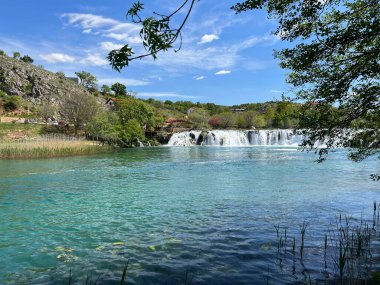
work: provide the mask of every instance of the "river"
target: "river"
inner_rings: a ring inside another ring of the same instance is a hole
[[[71,270],[74,284],[82,284],[89,275],[93,281],[99,277],[98,284],[119,284],[123,267],[129,260],[126,284],[186,284],[226,284],[267,284],[292,284],[310,275],[312,279],[321,279],[323,237],[336,220],[337,215],[344,214],[371,219],[374,199],[380,202],[379,184],[370,180],[369,175],[379,168],[379,159],[370,159],[363,163],[354,163],[347,160],[345,150],[337,150],[322,164],[315,164],[316,154],[297,151],[296,147],[282,146],[262,146],[258,147],[165,147],[133,149],[114,154],[56,159],[0,161],[0,284],[66,284]],[[303,262],[296,265],[295,272],[291,273],[285,259],[279,258],[275,226],[287,228],[288,237],[295,237],[298,249],[300,236],[299,227],[304,221],[308,222],[305,241],[306,249]]]

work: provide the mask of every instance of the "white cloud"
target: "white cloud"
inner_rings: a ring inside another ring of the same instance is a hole
[[[283,93],[283,91],[279,90],[270,90],[271,93]]]
[[[179,94],[171,92],[144,92],[140,93],[137,93],[138,98],[139,97],[158,98],[172,98],[189,99],[196,99],[201,98],[203,97],[196,96],[192,96]]]
[[[109,32],[124,32],[133,33],[137,33],[140,31],[140,27],[136,24],[126,23],[118,22],[118,24],[112,26],[109,30]]]
[[[255,60],[251,58],[248,59],[241,53],[245,50],[259,44],[271,44],[278,39],[274,36],[265,35],[260,37],[250,37],[231,45],[220,45],[216,47],[211,46],[206,48],[200,45],[193,45],[189,44],[183,47],[179,52],[175,53],[171,51],[160,54],[158,60],[154,61],[148,57],[147,60],[140,61],[141,63],[154,65],[158,67],[165,68],[166,71],[173,73],[177,73],[183,71],[184,68],[192,68],[200,70],[229,70],[237,65],[246,69],[253,70],[265,69],[268,65],[266,62]]]
[[[209,43],[219,39],[219,36],[215,34],[205,34],[198,43],[199,44]]]
[[[138,25],[129,23],[123,23],[119,21],[114,19],[92,14],[68,13],[61,15],[61,18],[67,19],[68,24],[71,25],[78,26],[84,29],[83,32],[87,34],[92,33],[96,35],[102,34],[102,36],[130,43],[131,44],[136,44],[141,43],[141,39],[139,36],[140,27]],[[95,28],[99,31],[94,31]]]
[[[70,13],[66,13],[61,15],[61,18],[67,18],[69,24],[74,25],[78,25],[84,29],[88,29],[97,28],[113,25],[115,25],[119,24],[119,21],[109,18],[92,14]]]
[[[130,34],[126,33],[106,33],[102,36],[114,39],[121,41],[124,41],[129,43],[130,44],[137,44],[142,42],[141,38],[138,36],[130,36]]]
[[[251,58],[247,61],[247,56],[242,52],[258,44],[266,44],[270,45],[279,39],[275,36],[253,36],[229,45],[225,44],[217,46],[205,46],[203,44],[212,42],[219,39],[219,35],[223,29],[231,25],[236,20],[232,16],[225,24],[222,29],[212,29],[212,23],[220,23],[226,17],[220,16],[206,23],[201,23],[201,30],[207,30],[212,31],[208,34],[204,34],[199,42],[199,37],[194,35],[199,33],[199,29],[195,30],[188,26],[188,34],[184,38],[187,42],[183,45],[181,50],[176,53],[172,51],[161,53],[157,61],[152,60],[149,56],[145,60],[134,62],[137,64],[148,64],[165,70],[173,74],[181,72],[186,68],[198,70],[229,70],[238,65],[245,69],[263,69],[268,66],[263,63],[259,63]],[[146,51],[142,48],[139,32],[141,27],[136,24],[122,22],[114,19],[92,14],[86,14],[70,13],[60,16],[70,25],[76,26],[86,30],[90,30],[92,35],[98,34],[104,38],[109,38],[101,43],[98,50],[90,49],[92,54],[107,52],[114,49],[119,49],[122,47],[121,43],[127,43],[132,46],[137,55]],[[106,65],[106,60],[97,58],[94,63],[99,66]],[[87,60],[85,64],[89,64],[89,60]]]
[[[123,78],[102,78],[98,80],[98,81],[100,85],[104,84],[111,85],[117,82],[121,83],[127,86],[127,87],[132,86],[145,86],[151,84],[151,82],[144,80],[135,79]]]
[[[205,76],[195,76],[194,79],[197,80],[202,80],[206,78]]]
[[[64,62],[73,63],[75,60],[75,58],[69,55],[61,53],[49,53],[51,54],[40,55],[41,58],[46,61],[50,63],[59,63],[57,62],[66,63]]]
[[[100,48],[103,50],[107,51],[116,50],[122,48],[123,46],[122,44],[118,44],[111,42],[103,42],[100,44]]]
[[[95,53],[96,54],[90,54],[85,58],[80,61],[80,63],[87,65],[96,66],[105,66],[109,64],[109,63],[104,57],[99,54]]]
[[[258,36],[253,36],[241,42],[234,45],[233,48],[234,49],[237,51],[241,51],[245,49],[248,49],[256,45],[261,44],[272,45],[276,43],[279,40],[277,36],[271,35],[264,35],[266,36],[262,36],[256,37]]]
[[[211,47],[206,49],[190,48],[184,48],[176,53],[172,51],[160,54],[159,58],[155,61],[150,58],[139,62],[146,64],[151,64],[156,66],[165,68],[167,72],[177,73],[182,71],[186,68],[191,68],[204,70],[225,69],[229,68],[235,64],[237,60],[237,54],[234,52],[227,49],[228,48],[221,47],[215,48]]]
[[[217,72],[216,71],[215,75],[224,75],[229,74],[232,72],[229,70],[221,70]]]

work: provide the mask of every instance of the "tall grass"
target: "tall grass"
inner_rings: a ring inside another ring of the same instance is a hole
[[[114,148],[107,146],[102,146],[95,143],[83,140],[72,140],[56,139],[54,140],[48,140],[42,141],[38,140],[34,141],[10,142],[6,142],[0,143],[0,159],[21,159],[44,158],[59,157],[81,155],[88,155],[109,152]]]

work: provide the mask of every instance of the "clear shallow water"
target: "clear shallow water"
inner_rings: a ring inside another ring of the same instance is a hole
[[[357,217],[371,217],[373,200],[380,200],[379,184],[371,182],[367,177],[379,168],[379,161],[374,159],[360,164],[349,162],[342,150],[335,153],[323,164],[314,164],[315,155],[298,152],[295,148],[275,147],[252,147],[242,148],[210,147],[164,148],[135,149],[111,155],[27,161],[0,161],[0,284],[64,284],[71,268],[75,282],[83,283],[88,273],[100,280],[97,284],[119,284],[123,266],[129,259],[128,284],[184,284],[187,271],[192,278],[192,284],[266,284],[266,275],[273,284],[302,280],[302,276],[291,274],[277,265],[276,233],[273,226],[278,224],[289,227],[289,235],[299,236],[299,226],[305,219],[310,224],[306,238],[306,246],[311,249],[305,260],[306,270],[317,277],[324,261],[313,257],[320,247],[325,231],[339,213],[348,213]]]

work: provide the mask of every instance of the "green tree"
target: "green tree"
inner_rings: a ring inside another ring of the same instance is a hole
[[[57,106],[56,106],[49,102],[43,102],[37,109],[38,114],[41,116],[43,120],[47,123],[49,119],[55,118],[57,114]]]
[[[266,125],[266,121],[264,115],[258,115],[254,117],[253,122],[253,127],[258,128],[264,128]]]
[[[62,98],[59,104],[59,113],[62,119],[74,126],[74,134],[77,135],[78,130],[82,129],[85,125],[91,121],[94,116],[98,113],[99,109],[99,104],[92,95],[84,94],[71,94]]]
[[[290,119],[291,114],[291,110],[290,108],[291,102],[282,95],[282,100],[278,102],[275,103],[275,111],[273,121],[273,126],[277,128],[288,128],[290,127],[291,117]]]
[[[122,126],[120,134],[121,134],[121,138],[122,140],[127,146],[132,147],[135,140],[143,140],[145,137],[144,131],[141,126],[138,120],[134,119],[130,119],[132,120],[128,120],[124,126]]]
[[[203,128],[208,126],[209,114],[206,110],[198,108],[197,107],[189,116],[189,118],[196,128]]]
[[[116,97],[126,97],[127,95],[127,93],[126,86],[118,82],[114,83],[111,87],[111,89],[114,93]]]
[[[101,94],[104,96],[108,96],[111,92],[112,91],[110,87],[108,85],[104,84],[101,86]]]
[[[149,105],[142,101],[138,99],[131,97],[116,100],[116,112],[118,113],[122,125],[125,126],[128,121],[135,119],[139,122],[141,126],[148,128],[155,126],[155,121],[153,109]]]
[[[4,52],[6,51],[0,50],[0,56],[4,56],[3,57],[8,55]]]
[[[80,85],[84,86],[84,87],[90,91],[97,90],[97,78],[93,75],[91,73],[84,71],[80,71],[82,72],[75,72],[80,81]]]
[[[16,59],[20,59],[21,55],[20,52],[13,52],[13,58]]]
[[[21,56],[20,60],[26,63],[32,64],[34,61],[30,56],[26,55],[22,57]]]
[[[100,112],[95,116],[92,119],[86,126],[86,131],[87,135],[93,139],[107,143],[111,145],[118,143],[119,139],[120,131],[121,128],[118,116],[114,113],[109,111],[107,112]]]
[[[266,107],[265,114],[266,126],[268,127],[272,127],[273,125],[273,121],[275,117],[275,110],[272,104],[273,103],[268,103]]]
[[[238,116],[237,119],[237,123],[240,128],[243,128],[248,129],[252,128],[254,119],[256,116],[257,115],[256,112],[252,111],[246,111]]]
[[[217,117],[219,118],[220,122],[220,126],[223,128],[229,128],[233,127],[236,122],[236,117],[234,113],[230,112],[226,111],[228,112],[223,112],[218,115]]]

